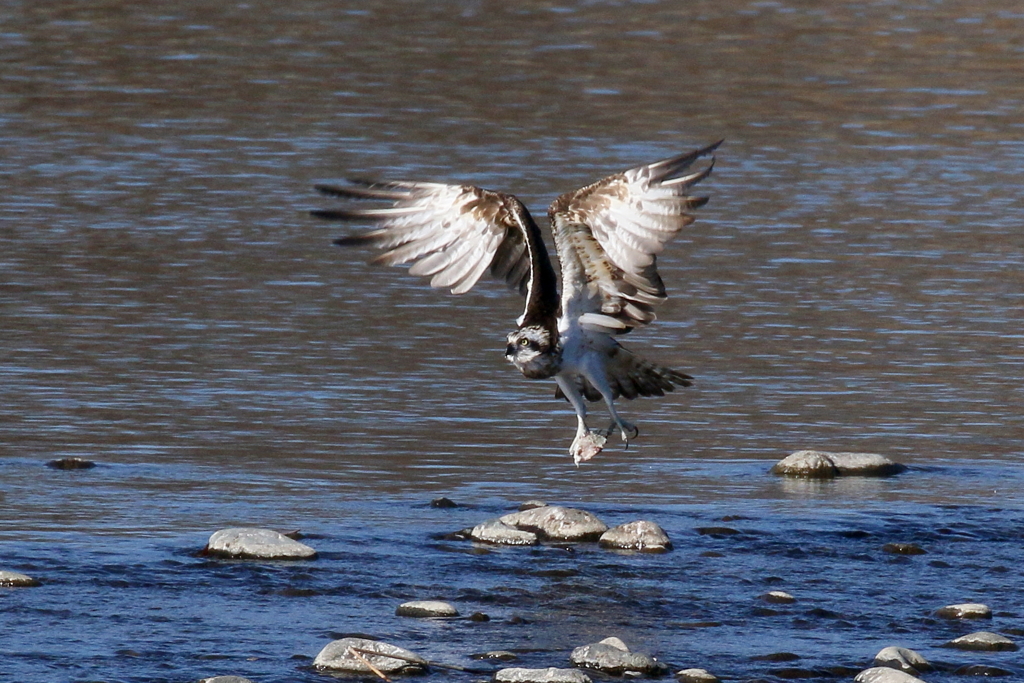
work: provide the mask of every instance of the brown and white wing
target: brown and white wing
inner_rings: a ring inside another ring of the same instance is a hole
[[[353,207],[311,211],[313,215],[326,219],[375,223],[376,229],[334,240],[339,245],[367,244],[384,251],[370,262],[378,264],[393,265],[412,263],[409,273],[430,278],[431,286],[460,294],[469,291],[487,271],[527,297],[527,309],[541,307],[549,316],[558,305],[556,280],[538,228],[521,202],[514,196],[473,186],[414,182],[381,182],[350,181],[344,185],[317,185],[316,189],[325,194],[355,200],[374,200],[391,203],[380,207]]]
[[[548,210],[562,271],[562,315],[587,327],[614,333],[652,322],[655,318],[654,307],[666,299],[665,287],[657,271],[657,256],[671,239],[694,220],[691,211],[707,203],[707,196],[690,196],[689,189],[710,175],[715,159],[699,170],[690,170],[696,160],[712,154],[722,141],[689,153],[619,173],[559,197]]]

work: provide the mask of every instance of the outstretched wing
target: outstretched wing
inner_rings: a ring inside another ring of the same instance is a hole
[[[368,244],[384,251],[371,262],[386,265],[412,263],[409,273],[430,278],[432,287],[449,289],[452,293],[461,294],[470,290],[487,270],[527,297],[527,314],[553,316],[558,304],[556,278],[539,230],[523,204],[514,196],[473,186],[412,182],[382,182],[349,181],[345,186],[317,185],[316,189],[327,195],[357,200],[384,200],[392,205],[375,208],[349,208],[311,211],[313,215],[327,219],[376,223],[377,229],[335,240],[338,245]]]
[[[701,170],[689,172],[696,159],[712,154],[722,141],[696,151],[616,174],[556,199],[548,210],[562,271],[562,315],[589,328],[610,332],[623,332],[656,319],[652,308],[666,299],[666,291],[656,268],[656,258],[668,241],[694,220],[690,211],[705,204],[709,198],[690,196],[687,191],[711,173],[715,159]]]

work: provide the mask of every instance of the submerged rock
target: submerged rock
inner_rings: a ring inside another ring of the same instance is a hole
[[[231,675],[226,675],[224,676],[218,676],[201,679],[197,683],[253,683],[251,680],[243,677]]]
[[[801,450],[791,454],[772,467],[771,473],[787,476],[813,478],[833,478],[837,476],[888,476],[905,471],[906,467],[881,455],[872,453],[830,452],[811,450]]]
[[[227,528],[215,532],[210,538],[204,551],[210,555],[235,559],[290,560],[299,560],[314,559],[317,554],[313,548],[290,538],[276,531],[259,528]]]
[[[420,673],[426,671],[428,665],[424,659],[407,650],[387,643],[361,638],[350,637],[333,641],[323,648],[312,663],[315,668],[326,671],[365,674],[374,674],[367,661],[384,674],[409,673]]]
[[[900,670],[906,673],[913,674],[929,671],[933,668],[930,663],[916,651],[906,648],[894,646],[888,646],[879,651],[873,662],[876,667],[887,667]]]
[[[922,679],[899,670],[887,667],[874,667],[862,671],[854,677],[855,683],[925,683]]]
[[[681,670],[676,673],[677,680],[681,683],[719,683],[720,679],[704,669],[700,668],[691,668]]]
[[[947,647],[964,650],[983,651],[1016,651],[1020,648],[1010,639],[996,633],[980,631],[956,638],[943,645]]]
[[[562,669],[552,667],[545,669],[507,668],[499,670],[494,674],[493,679],[496,683],[592,683],[590,677],[576,669]]]
[[[508,514],[499,518],[502,523],[523,530],[533,532],[545,539],[559,541],[588,541],[595,540],[609,528],[588,511],[558,506],[543,506]]]
[[[774,590],[761,595],[760,599],[766,602],[776,604],[791,604],[796,602],[796,598],[784,591]]]
[[[457,503],[446,497],[442,497],[431,500],[430,505],[432,508],[449,509],[460,507]]]
[[[39,586],[40,582],[30,576],[17,572],[5,570],[0,570],[0,587],[32,587]]]
[[[575,665],[580,667],[594,669],[613,675],[640,674],[659,675],[667,671],[667,666],[648,655],[631,652],[619,638],[608,638],[599,642],[575,648],[570,655],[570,661]]]
[[[460,614],[455,607],[446,602],[440,601],[425,600],[423,601],[411,601],[403,603],[396,608],[396,615],[399,616],[419,618],[438,617],[455,617]]]
[[[961,604],[949,605],[936,610],[936,616],[948,619],[988,619],[992,617],[991,609],[986,605],[979,603],[963,603]]]
[[[537,534],[519,529],[504,523],[498,519],[492,519],[473,527],[467,534],[474,540],[487,543],[503,545],[536,545],[539,541]]]
[[[643,520],[639,520],[617,526],[606,531],[599,538],[600,545],[604,547],[651,552],[664,552],[671,549],[672,545],[668,537],[658,524]]]
[[[519,511],[524,511],[541,507],[545,507],[548,505],[546,502],[534,499],[522,502],[519,507]]]
[[[66,457],[49,461],[45,464],[53,469],[66,470],[74,470],[89,469],[96,466],[95,462],[78,457]]]
[[[927,551],[916,544],[910,543],[887,543],[882,546],[882,551],[890,554],[905,555],[920,555],[927,554]]]
[[[999,667],[987,665],[964,665],[953,671],[954,675],[961,676],[973,676],[996,677],[1010,676],[1015,675],[1013,671]]]

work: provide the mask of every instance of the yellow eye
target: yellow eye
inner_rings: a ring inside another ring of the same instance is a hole
[[[529,345],[529,340],[526,338],[521,338],[519,341],[519,345],[524,347]]]

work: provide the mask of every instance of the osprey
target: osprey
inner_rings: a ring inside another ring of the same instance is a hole
[[[556,397],[568,399],[577,414],[578,428],[569,452],[577,465],[599,453],[615,428],[626,444],[639,430],[619,415],[614,399],[661,395],[677,386],[690,386],[692,377],[637,357],[614,338],[655,320],[654,307],[666,299],[666,290],[656,268],[656,258],[668,241],[694,220],[690,212],[706,203],[708,197],[688,195],[689,189],[710,175],[718,142],[692,152],[628,170],[558,197],[547,211],[561,269],[561,291],[540,230],[528,210],[515,196],[470,185],[405,182],[348,181],[344,186],[316,185],[320,193],[349,199],[391,202],[390,207],[317,210],[310,213],[325,219],[372,222],[377,229],[335,240],[340,246],[367,244],[384,251],[371,262],[388,265],[411,263],[410,274],[429,277],[431,286],[460,294],[471,290],[486,270],[525,296],[525,309],[515,330],[508,335],[505,356],[528,379],[555,379]],[[604,400],[613,422],[606,430],[592,429],[586,423],[588,401]],[[689,171],[696,160],[711,155],[710,162],[698,171]]]

